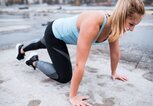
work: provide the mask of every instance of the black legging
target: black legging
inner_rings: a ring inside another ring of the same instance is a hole
[[[49,70],[45,68],[41,68],[41,71],[45,73],[46,75],[55,80],[62,83],[65,83],[70,81],[72,76],[72,68],[70,58],[67,47],[65,42],[56,38],[55,37],[52,31],[52,23],[54,22],[51,22],[47,27],[45,31],[45,34],[43,38],[45,42],[45,45],[41,40],[35,43],[32,43],[25,47],[24,48],[23,50],[26,52],[26,51],[35,50],[43,48],[47,48],[48,53],[51,59],[53,64],[51,64],[55,70],[56,74],[57,72],[58,78],[53,78],[52,75],[49,75],[44,72]]]
[[[39,41],[32,43],[23,48],[24,52],[30,51],[31,50],[44,49],[46,48],[45,44],[42,43],[40,39]]]

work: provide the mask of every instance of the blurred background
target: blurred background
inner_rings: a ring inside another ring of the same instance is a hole
[[[52,5],[54,4],[58,4],[67,5],[67,4],[79,6],[82,5],[90,5],[94,6],[101,5],[110,6],[115,5],[115,4],[117,0],[0,0],[0,5],[5,6],[7,6],[15,4],[29,4],[27,5],[34,4],[40,4],[44,3]],[[153,0],[143,0],[146,6],[147,5],[153,5]]]

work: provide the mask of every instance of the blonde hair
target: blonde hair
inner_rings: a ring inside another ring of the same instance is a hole
[[[131,17],[136,13],[142,15],[146,14],[145,13],[144,5],[142,1],[140,0],[118,0],[118,1],[113,11],[111,18],[111,25],[112,33],[110,37],[109,38],[109,42],[113,42],[118,39],[123,35],[124,31],[124,24],[127,17]]]

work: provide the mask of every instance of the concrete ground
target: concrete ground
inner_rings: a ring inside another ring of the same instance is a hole
[[[91,98],[88,101],[95,106],[153,106],[153,91],[152,93],[153,85],[153,73],[144,69],[137,68],[135,69],[132,63],[127,63],[123,62],[119,63],[118,72],[127,76],[129,80],[127,82],[117,81],[113,81],[110,77],[110,66],[108,54],[102,53],[101,46],[93,46],[93,47],[88,60],[85,73],[79,89],[79,95],[87,95]],[[1,56],[0,63],[0,105],[3,106],[70,106],[68,99],[69,89],[70,83],[65,84],[61,84],[47,77],[42,73],[38,70],[33,70],[32,68],[25,65],[24,61],[18,61],[15,59],[16,53],[15,49],[7,49],[9,50],[4,50],[0,52],[0,58]],[[38,50],[40,60],[50,61],[48,56],[46,50]],[[71,55],[71,60],[74,68],[75,60],[75,46],[69,46],[69,51]]]

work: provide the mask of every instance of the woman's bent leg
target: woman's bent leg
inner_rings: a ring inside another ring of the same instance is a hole
[[[53,78],[54,79],[58,79],[58,76],[54,67],[51,63],[41,61],[37,61],[35,65],[36,67],[37,68],[41,71],[46,75],[49,77]]]
[[[62,83],[66,83],[70,81],[72,76],[72,68],[70,59],[68,51],[66,44],[62,41],[58,39],[55,38],[53,32],[51,31],[52,27],[52,22],[51,25],[50,23],[46,29],[44,38],[46,45],[45,45],[47,49],[49,55],[51,59],[53,64],[41,61],[40,62],[39,59],[33,59],[31,58],[31,59],[27,61],[28,65],[30,65],[32,66],[34,62],[35,62],[35,67],[39,69],[41,71],[46,75],[51,78],[57,81]],[[38,60],[38,61],[32,61],[34,60]],[[36,57],[37,56],[33,56],[31,57]],[[29,49],[27,50],[30,50],[30,46]]]
[[[52,65],[56,72],[58,76],[58,79],[55,79],[51,76],[49,77],[59,82],[64,83],[69,82],[71,80],[72,74],[72,68],[70,59],[67,47],[65,43],[64,41],[63,43],[63,41],[56,38],[55,37],[51,29],[52,29],[52,22],[46,29],[44,38],[45,40],[48,53],[52,61],[53,65]]]
[[[46,48],[45,43],[43,37],[42,39],[36,42],[32,43],[28,44],[30,45],[25,46],[22,44],[18,44],[16,45],[17,53],[17,57],[15,57],[19,60],[24,59],[25,53],[26,52],[32,50],[34,50]]]
[[[24,47],[23,46],[23,51],[26,52],[32,50],[42,49],[46,48],[45,44],[42,43],[42,40],[39,40],[39,41],[32,43]]]

